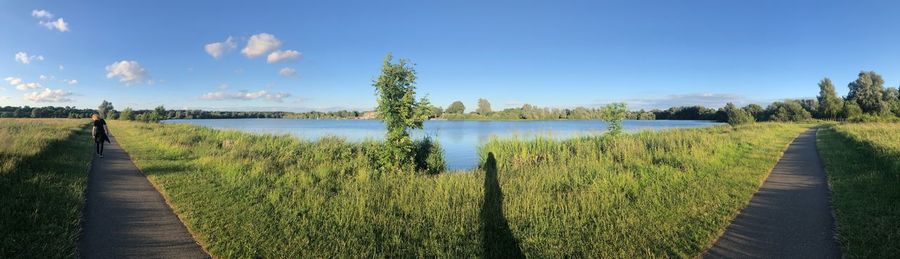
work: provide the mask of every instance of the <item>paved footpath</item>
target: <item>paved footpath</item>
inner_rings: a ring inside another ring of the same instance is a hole
[[[748,206],[734,219],[711,249],[704,253],[703,258],[840,258],[841,252],[834,238],[834,224],[825,172],[816,148],[816,129],[809,129],[793,141],[759,190],[752,198]]]
[[[182,223],[168,206],[163,198],[150,183],[113,139],[113,144],[107,143],[104,153],[104,158],[94,157],[87,188],[87,199],[83,216],[83,231],[79,244],[80,258],[210,258],[195,241]]]

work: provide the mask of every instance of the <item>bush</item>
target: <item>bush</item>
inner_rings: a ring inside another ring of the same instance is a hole
[[[752,123],[755,121],[749,112],[743,109],[737,108],[733,103],[728,103],[724,108],[727,117],[727,121],[729,125],[735,126],[743,124]]]

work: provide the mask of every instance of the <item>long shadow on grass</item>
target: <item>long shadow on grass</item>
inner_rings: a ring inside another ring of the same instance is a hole
[[[489,153],[484,166],[486,172],[484,186],[484,200],[481,208],[482,248],[482,255],[486,258],[525,258],[516,239],[513,235],[506,219],[503,215],[503,194],[497,176],[497,169],[496,160],[493,153]]]
[[[15,169],[5,174],[0,174],[0,234],[0,258],[65,258],[74,256],[78,227],[78,219],[83,203],[83,195],[87,180],[88,168],[87,164],[92,154],[87,126],[83,125],[65,139],[50,141],[39,153],[29,157],[25,157],[15,165]]]

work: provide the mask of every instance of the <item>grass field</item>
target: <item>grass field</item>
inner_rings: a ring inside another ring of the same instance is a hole
[[[87,120],[47,119],[0,119],[0,183],[0,258],[70,258],[75,256],[76,239],[79,231],[79,219],[84,200],[84,194],[92,151]]]
[[[381,257],[413,256],[462,257],[520,254],[536,257],[571,256],[629,257],[640,256],[694,256],[708,247],[761,183],[790,141],[806,127],[798,125],[765,123],[737,128],[722,127],[633,134],[614,139],[592,137],[561,141],[542,140],[528,141],[495,140],[481,148],[484,166],[472,173],[427,175],[421,174],[382,175],[372,170],[373,153],[379,142],[350,143],[332,138],[311,142],[285,136],[257,135],[185,125],[163,125],[113,121],[118,141],[173,205],[175,210],[207,249],[216,257],[330,257],[334,256]]]
[[[844,254],[852,258],[895,258],[900,257],[900,195],[900,123],[871,123],[869,124],[847,124],[820,131],[818,137],[819,152],[824,161],[829,177],[829,183],[832,189],[832,204],[836,215],[838,238]]]

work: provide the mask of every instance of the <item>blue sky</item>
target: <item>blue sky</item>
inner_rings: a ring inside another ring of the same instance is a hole
[[[371,81],[377,75],[384,55],[389,52],[417,63],[419,94],[427,94],[434,104],[445,107],[456,99],[474,108],[477,98],[488,98],[496,109],[529,103],[554,107],[594,106],[624,100],[633,109],[695,104],[717,106],[727,101],[764,103],[785,98],[814,97],[818,91],[816,83],[825,76],[832,77],[841,95],[860,70],[874,70],[882,74],[889,86],[898,86],[900,75],[900,1],[399,1],[0,1],[0,36],[0,105],[96,107],[105,98],[119,109],[156,107],[231,110],[306,110],[369,109],[376,104]]]

